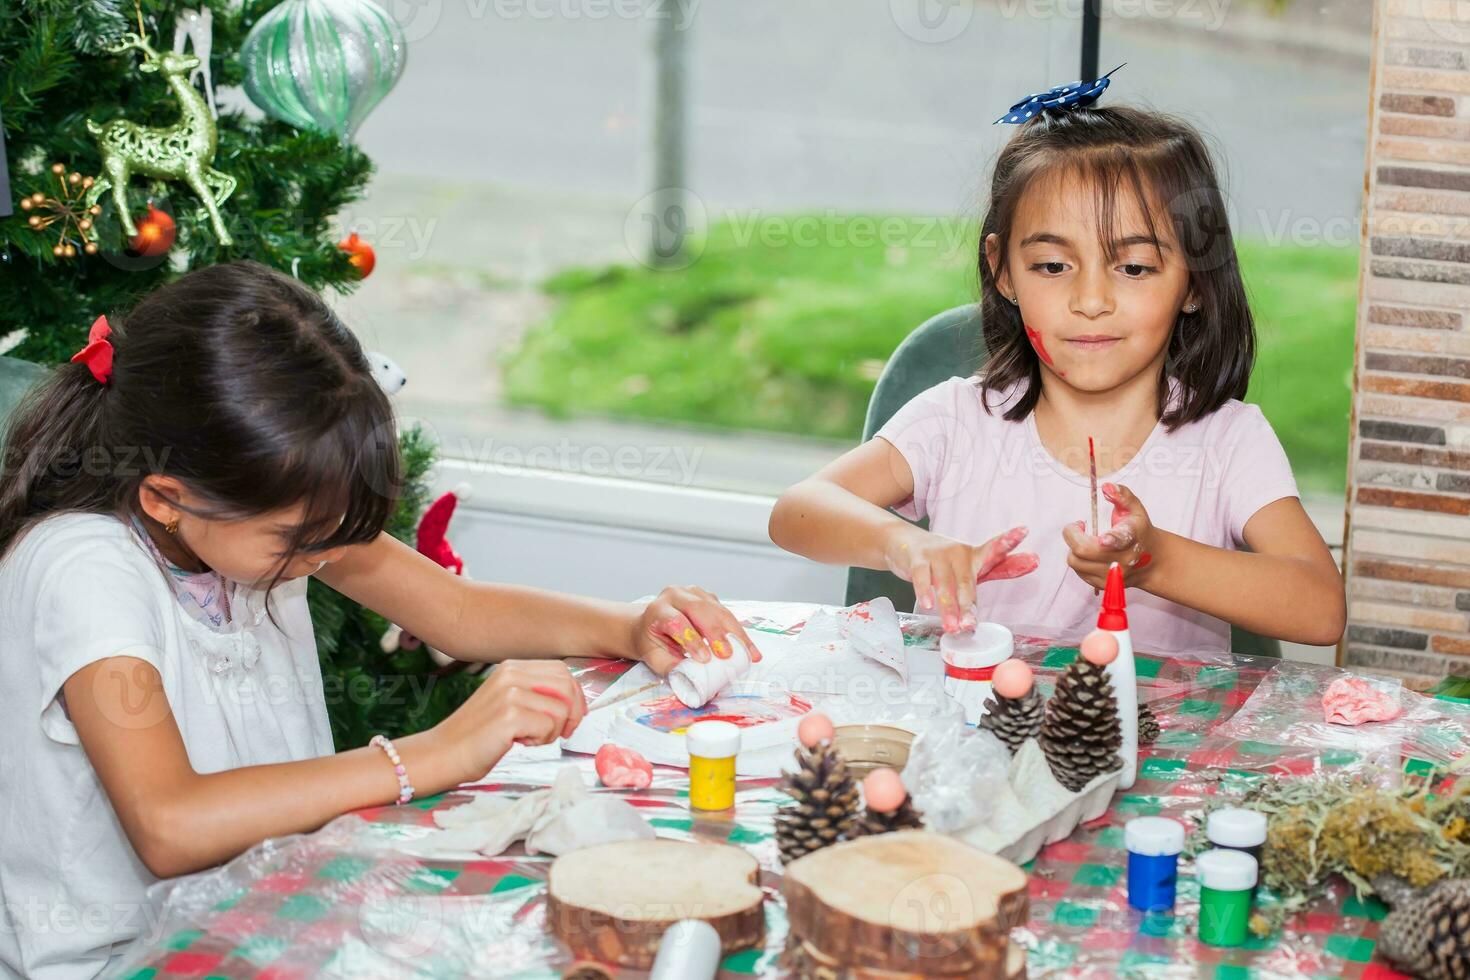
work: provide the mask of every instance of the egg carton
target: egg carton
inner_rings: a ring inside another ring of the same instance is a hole
[[[1096,777],[1078,792],[1069,791],[1055,780],[1038,743],[1029,738],[1020,746],[1012,760],[1006,783],[998,789],[993,810],[988,820],[955,832],[954,836],[982,849],[1020,865],[1034,858],[1043,846],[1068,838],[1080,824],[1099,818],[1106,812],[1122,776],[1122,768]]]

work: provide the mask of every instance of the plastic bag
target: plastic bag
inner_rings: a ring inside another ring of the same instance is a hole
[[[930,828],[942,832],[953,832],[990,820],[999,788],[1007,784],[1011,753],[992,733],[956,723],[929,729],[916,739],[902,776],[916,807],[923,812]]]

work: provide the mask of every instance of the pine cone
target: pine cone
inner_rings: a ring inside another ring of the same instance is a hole
[[[1139,744],[1152,744],[1158,739],[1161,733],[1161,728],[1154,713],[1148,704],[1144,703],[1139,705],[1138,714],[1138,738]]]
[[[1444,881],[1423,895],[1400,904],[1384,919],[1380,929],[1379,950],[1387,957],[1423,980],[1467,980],[1470,976],[1470,878]]]
[[[984,703],[985,712],[979,720],[978,727],[992,732],[1004,743],[1013,755],[1027,738],[1035,738],[1040,731],[1045,712],[1045,702],[1034,685],[1022,698],[1007,698],[994,693]]]
[[[1103,668],[1079,656],[1062,676],[1049,703],[1038,740],[1054,776],[1069,791],[1078,792],[1097,776],[1121,768],[1123,761],[1117,752],[1122,742],[1113,687]]]
[[[906,797],[898,809],[890,813],[877,812],[868,807],[852,826],[847,834],[851,838],[875,835],[905,830],[920,830],[925,829],[922,812],[913,806],[911,799]]]
[[[796,753],[798,769],[782,778],[781,788],[792,797],[792,802],[779,808],[775,818],[776,838],[783,863],[788,863],[806,854],[841,840],[857,816],[859,792],[845,762],[835,748],[824,742],[811,749],[799,747]]]

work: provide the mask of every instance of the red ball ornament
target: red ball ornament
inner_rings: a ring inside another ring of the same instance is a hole
[[[176,240],[176,227],[174,219],[166,212],[158,208],[150,200],[147,214],[135,222],[138,233],[129,240],[129,250],[140,256],[156,257],[164,255],[170,250]]]
[[[352,232],[347,238],[338,243],[338,247],[345,251],[349,254],[349,262],[359,270],[359,278],[367,278],[371,273],[375,265],[375,253],[371,245],[361,240],[357,232]]]

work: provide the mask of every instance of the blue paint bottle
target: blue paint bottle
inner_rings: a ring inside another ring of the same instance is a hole
[[[1128,854],[1127,876],[1129,905],[1137,909],[1156,912],[1172,910],[1175,904],[1178,859],[1184,845],[1185,833],[1183,825],[1174,820],[1162,817],[1148,816],[1131,819],[1125,826],[1125,844]]]

